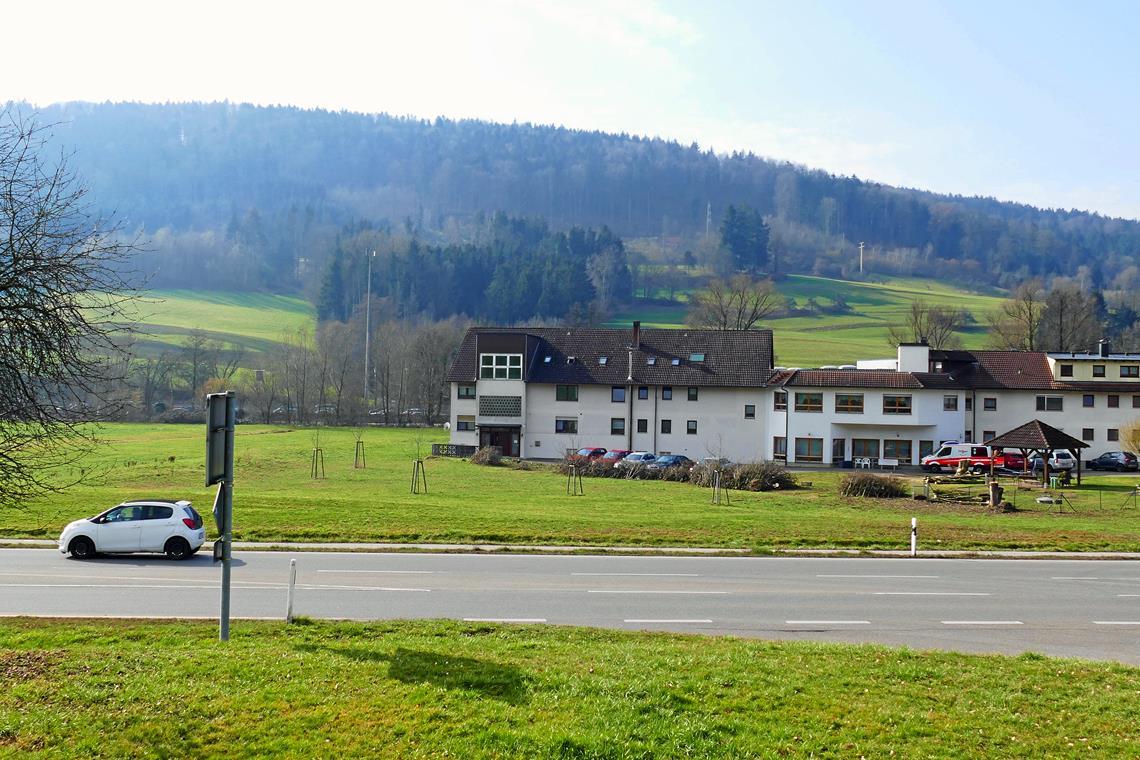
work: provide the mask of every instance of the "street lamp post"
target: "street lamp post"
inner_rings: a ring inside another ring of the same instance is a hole
[[[369,370],[370,348],[370,311],[371,301],[370,297],[371,283],[371,275],[372,261],[377,253],[373,250],[368,257],[367,275],[366,282],[366,315],[364,361],[363,392],[365,404],[365,422],[368,418],[369,408]]]

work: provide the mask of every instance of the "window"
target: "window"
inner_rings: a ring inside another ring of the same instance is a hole
[[[1140,408],[1140,395],[1133,395],[1132,398],[1132,408]]]
[[[919,458],[920,462],[923,457],[931,455],[934,449],[934,442],[930,440],[920,440],[919,445]]]
[[[456,431],[475,431],[475,416],[457,416],[456,427]]]
[[[973,397],[967,396],[964,400],[964,411],[972,411],[973,407]]]
[[[1060,364],[1060,377],[1073,377],[1073,369],[1074,365],[1070,364]]]
[[[480,359],[480,379],[521,379],[522,371],[522,354],[481,354]]]
[[[637,421],[637,433],[647,433],[648,429],[648,420],[645,418],[638,418]]]
[[[661,419],[661,434],[671,434],[671,419]]]
[[[600,356],[598,361],[599,365],[607,365],[608,361],[608,357],[606,356]]]
[[[686,425],[686,433],[690,435],[697,435],[697,420],[687,420]]]
[[[878,458],[879,454],[880,446],[878,439],[859,439],[857,438],[852,440],[852,458]]]
[[[786,391],[774,391],[774,411],[786,411],[787,407],[788,395]]]
[[[476,386],[473,384],[459,384],[457,387],[457,399],[476,399]]]
[[[1094,378],[1102,378],[1106,376],[1106,369],[1105,365],[1093,365],[1092,370],[1092,374]]]
[[[673,358],[671,361],[671,365],[674,366],[679,366],[680,362],[680,358]]]
[[[846,449],[846,440],[843,438],[834,438],[832,448],[832,463],[845,461],[846,457],[845,453]]]
[[[556,385],[556,401],[578,401],[578,385]]]
[[[611,418],[611,435],[624,435],[625,431],[625,418]]]
[[[1086,441],[1090,441],[1094,440],[1094,429],[1090,428],[1082,428],[1082,440]]]
[[[756,409],[755,405],[747,404],[744,407],[744,419],[755,419],[755,413]]]
[[[996,397],[983,397],[983,411],[997,411],[997,401]]]
[[[657,357],[653,356],[651,356],[647,358],[647,365],[650,366],[654,366],[656,365]]]
[[[611,401],[613,402],[624,403],[626,399],[626,390],[624,386],[611,386]]]
[[[822,412],[823,408],[822,393],[807,393],[795,392],[795,411],[800,412]]]
[[[687,397],[688,401],[697,401],[698,397],[699,389],[696,387],[687,387]]]
[[[1084,394],[1082,398],[1082,405],[1087,408],[1094,407],[1095,403],[1095,396],[1092,394]]]
[[[773,437],[773,458],[775,459],[786,460],[787,451],[786,442],[786,437]]]
[[[984,430],[983,433],[982,442],[991,440],[996,437],[996,432],[992,430]]]
[[[672,400],[672,386],[663,386],[661,389],[661,400]]]
[[[144,513],[142,519],[147,520],[170,519],[173,515],[173,508],[165,506],[149,505],[144,508]]]
[[[958,411],[959,403],[959,397],[956,395],[944,395],[943,407],[944,411]]]
[[[578,430],[577,419],[567,418],[556,418],[555,423],[555,434],[577,434]]]
[[[1036,411],[1063,411],[1063,397],[1057,396],[1038,395],[1036,398]]]
[[[1120,399],[1119,395],[1107,395],[1107,406],[1110,408],[1119,408],[1120,403]]]
[[[864,398],[863,394],[836,394],[836,412],[845,413],[853,413],[862,414],[864,410]]]
[[[1120,368],[1120,378],[1136,378],[1140,377],[1140,365],[1122,365]]]
[[[645,386],[638,387],[638,393],[637,397],[641,400],[645,400],[649,398],[649,388]]]
[[[971,443],[973,438],[971,430],[966,430],[964,434],[964,443]]]
[[[694,362],[701,362],[705,361],[706,354],[702,353],[691,353],[689,356],[689,361]]]
[[[893,458],[898,460],[900,464],[910,464],[912,461],[912,444],[911,440],[883,439],[883,457],[889,459]]]
[[[884,395],[883,400],[883,413],[895,415],[907,415],[911,414],[912,406],[912,397],[909,395]]]
[[[823,439],[819,438],[795,438],[795,457],[796,461],[816,462],[821,462],[823,457]]]
[[[1107,429],[1107,440],[1111,442],[1119,441],[1119,429],[1111,429]]]

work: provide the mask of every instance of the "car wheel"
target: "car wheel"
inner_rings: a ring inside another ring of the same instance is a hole
[[[68,547],[70,553],[73,558],[82,560],[93,558],[96,554],[95,545],[89,538],[80,536],[71,541]]]
[[[180,537],[173,537],[166,542],[164,550],[167,557],[174,560],[180,560],[187,559],[193,555],[190,545],[186,540]]]

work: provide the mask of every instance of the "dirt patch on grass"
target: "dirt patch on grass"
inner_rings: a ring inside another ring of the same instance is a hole
[[[60,659],[59,653],[41,650],[29,651],[0,651],[0,681],[7,683],[29,681],[46,676]]]

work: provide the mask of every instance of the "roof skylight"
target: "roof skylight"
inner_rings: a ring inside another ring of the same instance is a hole
[[[674,366],[676,366],[680,364],[680,358],[673,358],[670,363]]]
[[[656,365],[657,357],[653,356],[651,356],[647,358],[647,365],[652,366]]]
[[[544,357],[544,363],[549,365],[552,361],[552,356],[548,355]]]
[[[689,360],[695,362],[701,362],[705,361],[706,355],[703,353],[691,353],[689,356]]]
[[[606,356],[600,356],[598,361],[600,365],[606,365],[608,362],[608,357]]]

